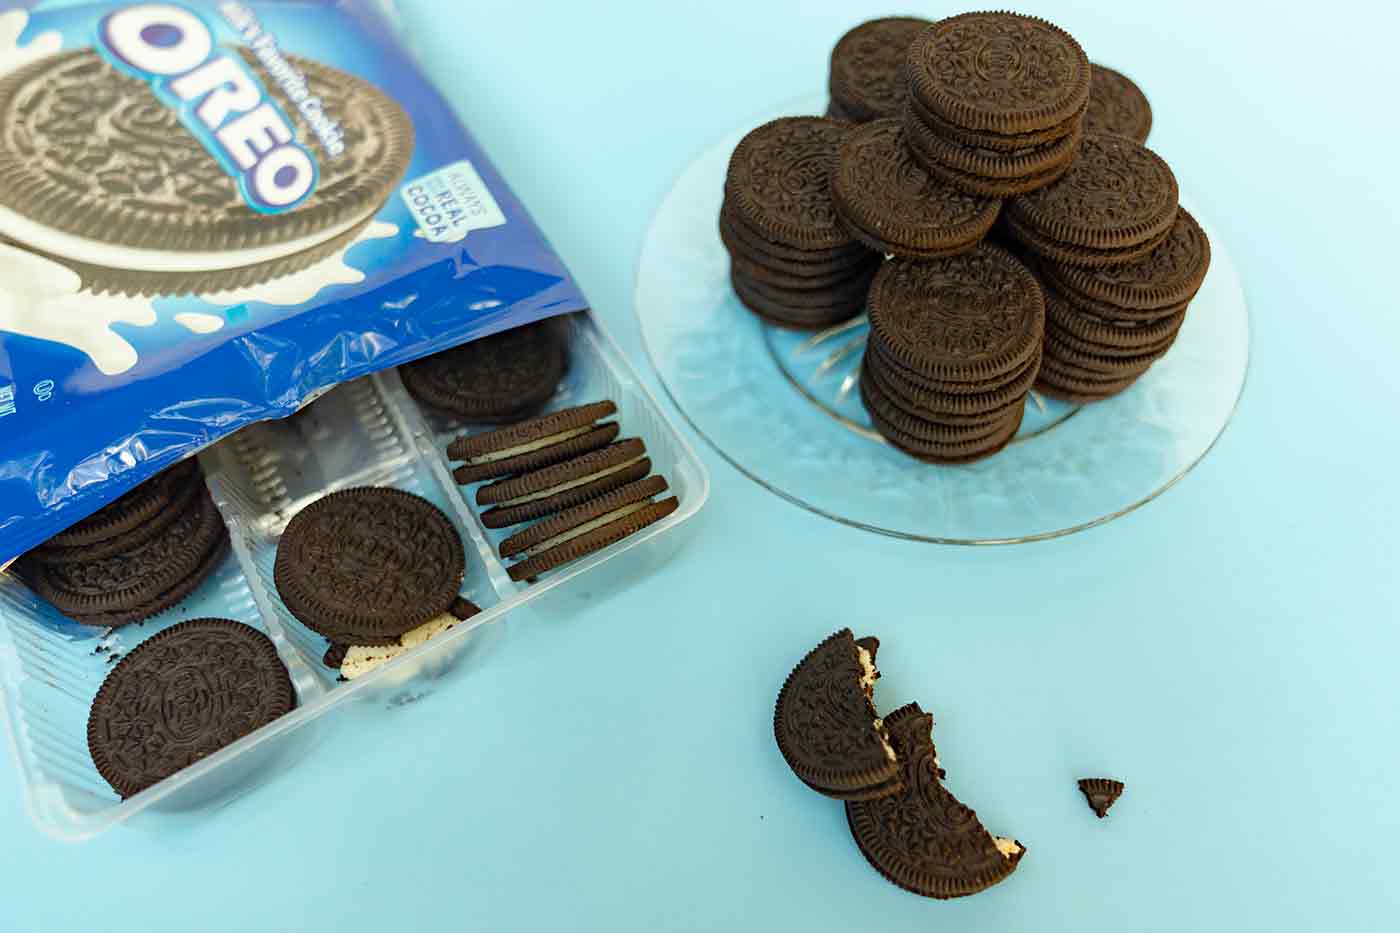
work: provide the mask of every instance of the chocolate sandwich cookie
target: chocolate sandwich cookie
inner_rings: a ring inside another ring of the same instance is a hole
[[[450,630],[460,623],[479,613],[480,609],[473,603],[459,596],[447,611],[402,634],[395,643],[384,645],[332,645],[322,662],[339,671],[344,680],[353,680],[364,675],[403,654]]]
[[[774,734],[780,752],[796,776],[813,789],[825,795],[846,800],[866,799],[894,794],[902,787],[900,766],[885,726],[871,702],[875,680],[880,676],[874,662],[879,643],[875,638],[856,639],[849,629],[843,629],[825,639],[796,665],[779,692],[774,715]]]
[[[908,90],[903,71],[908,51],[915,38],[933,24],[930,20],[912,17],[887,17],[864,22],[843,35],[833,48],[829,68],[830,116],[850,122],[860,123],[898,115]]]
[[[1091,67],[1090,95],[1084,119],[1086,132],[1120,135],[1144,144],[1150,133],[1153,119],[1151,107],[1144,93],[1131,79],[1116,70],[1094,63]]]
[[[1086,56],[1071,36],[1045,21],[1013,13],[970,13],[940,21],[913,42],[906,64],[911,92],[901,113],[911,154],[933,177],[967,192],[984,197],[1006,197],[1044,187],[1065,175],[1075,157],[1081,141],[1083,113],[1087,104],[1090,70]]]
[[[737,217],[766,240],[799,250],[829,250],[853,245],[854,240],[836,217],[829,191],[829,175],[839,146],[849,126],[819,117],[784,117],[765,124],[747,134],[731,156],[725,182],[725,200]]]
[[[1077,783],[1088,804],[1099,819],[1103,819],[1108,811],[1124,791],[1125,786],[1123,782],[1111,779],[1101,778],[1080,779]]]
[[[131,650],[106,676],[91,706],[86,729],[88,750],[100,776],[124,799],[134,795],[296,708],[297,698],[290,677],[271,640],[255,628],[234,620],[205,618],[183,622],[154,635]]]
[[[991,836],[978,819],[975,812],[958,801],[942,784],[943,775],[931,736],[933,718],[913,703],[892,712],[884,721],[900,765],[900,783],[897,792],[876,799],[846,802],[848,824],[858,848],[876,870],[895,885],[926,897],[945,899],[975,894],[994,886],[1014,872],[1026,850],[1018,841]]]
[[[74,270],[90,291],[150,296],[216,292],[255,285],[296,272],[348,247],[389,198],[410,163],[414,127],[401,107],[358,77],[292,54],[284,57],[304,77],[307,97],[321,100],[325,114],[339,123],[343,145],[330,153],[299,109],[250,49],[240,48],[226,52],[227,67],[255,77],[278,106],[291,142],[305,153],[303,161],[236,179],[183,123],[180,110],[159,98],[149,82],[120,71],[91,48],[49,55],[0,78],[0,111],[10,115],[0,126],[0,236]],[[251,209],[249,198],[266,200],[267,212]],[[74,155],[74,137],[82,138],[81,153]]]
[[[658,501],[651,497],[667,489],[664,478],[656,476],[623,487],[549,518],[507,539],[500,546],[502,558],[519,558],[507,571],[513,581],[529,581],[560,566],[601,550],[636,533],[670,515],[678,506],[678,499],[674,496]]]
[[[273,580],[285,606],[301,623],[339,645],[379,645],[396,643],[402,634],[447,611],[457,597],[465,574],[465,552],[460,536],[448,517],[430,501],[395,488],[361,487],[332,493],[308,505],[290,520],[277,545]]]
[[[1110,268],[1092,269],[1048,263],[1042,269],[1043,275],[1078,306],[1108,319],[1129,320],[1157,318],[1191,301],[1201,286],[1209,267],[1211,255],[1209,240],[1193,216],[1179,208],[1167,237],[1151,251],[1138,260]]]
[[[509,423],[532,415],[553,396],[567,368],[567,348],[559,322],[550,319],[484,337],[399,367],[398,371],[406,391],[424,406],[476,423]]]
[[[1101,134],[1086,134],[1080,154],[1067,174],[1056,183],[1010,200],[1002,213],[1009,232],[1033,253],[1065,264],[1097,267],[1127,263],[1152,250],[1169,234],[1177,215],[1178,186],[1170,167],[1151,150],[1124,137]]]
[[[464,463],[453,471],[454,479],[462,485],[533,470],[578,456],[611,443],[618,433],[618,426],[614,421],[599,425],[596,421],[616,413],[616,403],[606,400],[560,410],[489,432],[456,438],[447,449],[448,458]]]
[[[873,121],[852,130],[840,147],[831,180],[832,200],[838,214],[854,237],[878,252],[901,257],[935,258],[969,250],[990,231],[1000,210],[1000,201],[969,195],[932,177],[911,155],[900,120],[891,118]]]
[[[911,95],[922,107],[948,123],[974,131],[1005,135],[1036,132],[1064,126],[1081,114],[1089,96],[1091,70],[1086,55],[1072,36],[1050,23],[1034,17],[1004,12],[979,12],[957,15],[937,22],[914,41],[905,62]]]
[[[630,437],[594,451],[523,474],[491,483],[476,490],[476,504],[504,509],[514,509],[530,506],[557,511],[571,507],[570,496],[584,494],[585,490],[605,490],[600,486],[633,473],[638,466],[650,464],[647,454],[647,446],[638,437]]]
[[[208,577],[228,553],[228,533],[222,519],[207,493],[202,493],[151,537],[124,551],[90,559],[75,559],[71,554],[58,561],[48,561],[42,552],[31,552],[17,564],[17,572],[35,593],[68,617],[87,625],[115,626],[143,620],[172,607],[187,597]]]
[[[947,258],[924,261],[896,261],[886,263],[874,280],[868,298],[871,336],[883,351],[911,371],[938,380],[980,383],[1015,371],[1034,355],[1043,336],[1044,296],[1035,276],[1005,250],[983,242],[970,252]]]
[[[157,522],[188,494],[189,490],[202,485],[202,476],[197,459],[190,458],[145,481],[84,519],[55,535],[39,548],[40,552],[105,544],[139,530],[153,522]]]

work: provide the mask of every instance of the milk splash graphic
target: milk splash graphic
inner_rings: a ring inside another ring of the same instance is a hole
[[[23,66],[60,50],[62,42],[59,32],[51,30],[40,34],[25,46],[19,46],[19,38],[28,23],[28,13],[22,9],[0,13],[0,76]]]

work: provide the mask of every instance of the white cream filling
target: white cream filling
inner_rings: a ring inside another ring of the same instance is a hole
[[[348,649],[340,667],[340,674],[348,680],[352,680],[369,672],[407,651],[452,628],[462,620],[449,613],[444,613],[400,636],[400,644],[380,646],[353,646]]]
[[[878,672],[870,652],[857,644],[858,659],[862,669],[862,675],[860,679],[860,687],[869,695],[873,692],[875,682],[878,677]]]
[[[464,461],[469,465],[474,465],[493,462],[548,447],[585,434],[594,429],[595,425],[591,424],[583,427],[565,431],[523,444],[501,450],[488,453]]]
[[[994,843],[1002,855],[1008,859],[1015,855],[1020,854],[1023,850],[1021,846],[1013,840],[1001,837],[993,837]]]
[[[494,507],[504,507],[517,505],[539,500],[595,481],[624,470],[646,458],[645,454],[616,465],[581,478],[561,483],[538,492],[514,498],[499,503]]]
[[[529,558],[581,536],[589,532],[641,510],[651,505],[652,501],[648,499],[625,506],[554,536],[526,550],[520,555],[520,559]]]
[[[38,223],[0,204],[0,231],[22,244],[52,255],[90,264],[116,269],[155,272],[198,272],[234,269],[284,258],[323,243],[349,230],[377,211],[377,204],[334,226],[297,239],[265,246],[204,252],[191,252],[123,246],[64,232]]]
[[[859,682],[862,689],[868,698],[872,695],[875,681],[879,675],[873,659],[869,651],[857,644],[858,659],[862,669],[862,675]],[[881,741],[886,757],[892,762],[897,762],[897,756],[889,740],[887,731],[882,718],[874,718],[873,724]]]

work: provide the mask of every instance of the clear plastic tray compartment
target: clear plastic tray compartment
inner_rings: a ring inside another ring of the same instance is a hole
[[[677,536],[665,534],[698,511],[709,494],[706,469],[636,379],[635,373],[591,315],[577,313],[559,321],[569,336],[570,368],[549,410],[609,397],[617,403],[622,437],[642,437],[656,472],[665,475],[681,504],[675,513],[640,533],[528,584],[512,582],[495,549],[507,531],[489,531],[477,520],[471,489],[456,486],[444,449],[453,437],[487,428],[451,422],[420,410],[391,371],[341,385],[285,420],[253,425],[201,454],[211,493],[230,530],[232,552],[213,576],[188,600],[151,621],[108,631],[70,622],[16,581],[0,574],[0,676],[14,749],[33,818],[48,833],[71,840],[89,837],[158,803],[161,809],[187,809],[245,791],[292,763],[320,737],[320,728],[305,728],[350,699],[395,703],[408,690],[419,696],[495,640],[486,638],[487,626],[524,607],[548,614],[553,603],[536,600],[586,575],[593,592],[631,583],[672,552]],[[482,609],[478,615],[354,681],[342,681],[320,661],[329,642],[294,619],[280,600],[272,579],[277,543],[289,520],[301,509],[332,491],[364,485],[396,487],[420,495],[442,508],[463,538],[468,563],[461,593]],[[113,662],[141,641],[176,622],[206,616],[234,618],[258,627],[274,640],[299,693],[298,709],[124,802],[97,775],[86,748],[86,720],[91,701]]]
[[[619,422],[618,441],[633,437],[643,440],[654,473],[666,477],[670,488],[657,498],[675,495],[681,506],[671,518],[600,553],[556,571],[533,586],[544,585],[560,574],[571,576],[596,566],[672,525],[707,495],[708,479],[692,451],[682,443],[612,343],[588,315],[571,315],[557,319],[570,349],[568,369],[554,396],[543,407],[546,412],[607,399],[616,402],[619,412],[609,419]],[[387,373],[379,376],[386,384],[391,383],[396,399],[417,411],[425,422],[435,453],[445,457],[446,446],[457,437],[493,430],[498,426],[473,424],[416,405],[403,389],[396,375]],[[456,488],[456,498],[467,519],[485,542],[492,579],[510,592],[533,588],[510,581],[504,563],[497,557],[500,542],[523,526],[488,530],[476,518],[475,492],[483,483]]]
[[[208,780],[194,792],[179,795],[196,776],[251,749],[250,737],[130,800],[122,801],[96,771],[86,747],[86,723],[91,703],[107,673],[127,652],[149,637],[180,622],[203,617],[231,618],[252,625],[271,636],[289,670],[301,705],[310,702],[321,692],[310,672],[278,631],[266,625],[256,606],[253,591],[234,556],[230,553],[210,577],[183,603],[145,622],[112,629],[87,626],[68,620],[18,582],[0,576],[0,609],[9,638],[0,642],[0,670],[14,751],[33,817],[40,827],[60,838],[82,838],[96,834],[162,798],[177,809],[229,790],[227,782]]]

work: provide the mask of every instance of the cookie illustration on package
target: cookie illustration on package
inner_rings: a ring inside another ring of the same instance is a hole
[[[135,296],[205,295],[254,286],[298,272],[350,246],[395,192],[410,163],[414,142],[413,124],[399,105],[362,78],[275,48],[221,46],[202,18],[178,5],[148,4],[120,9],[100,21],[94,46],[45,56],[0,78],[0,240],[73,270],[90,293]]]

